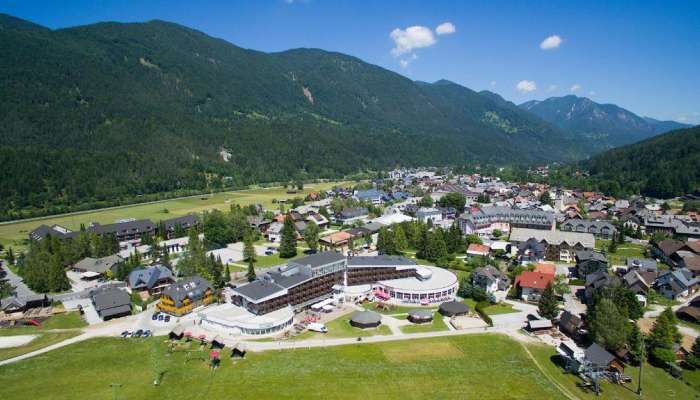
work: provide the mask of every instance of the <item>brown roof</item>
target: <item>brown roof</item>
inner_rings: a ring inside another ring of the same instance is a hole
[[[555,275],[556,271],[556,266],[555,264],[547,263],[539,263],[535,265],[535,267],[534,272],[538,272],[538,273]]]
[[[554,280],[554,274],[545,274],[537,272],[531,271],[525,271],[516,278],[515,285],[523,288],[542,289],[546,288],[548,284]]]
[[[488,254],[490,250],[488,246],[480,244],[473,243],[471,244],[470,244],[467,250],[467,252],[484,253]]]
[[[658,243],[657,242],[657,246],[665,255],[669,256],[671,255],[685,246],[685,243],[681,241],[672,239],[666,239],[668,240],[663,240]]]
[[[348,232],[344,231],[339,231],[341,232],[336,232],[329,235],[324,236],[320,238],[320,240],[328,243],[333,244],[341,243],[348,240],[354,236]]]
[[[692,257],[686,257],[682,259],[684,260],[686,267],[690,270],[695,271],[699,271],[700,273],[700,256],[696,256]]]

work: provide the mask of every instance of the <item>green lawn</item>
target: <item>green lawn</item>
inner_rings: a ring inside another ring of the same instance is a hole
[[[646,257],[646,246],[631,243],[617,244],[617,250],[613,253],[607,252],[610,241],[608,240],[596,239],[596,249],[600,250],[605,249],[608,260],[610,265],[625,265],[627,258],[642,258]]]
[[[30,342],[22,346],[7,348],[0,348],[0,360],[5,360],[11,358],[37,350],[62,341],[78,335],[81,332],[77,331],[49,332],[42,332]],[[2,393],[2,389],[0,389],[0,394]],[[28,332],[24,334],[31,334]]]
[[[437,309],[437,306],[422,306],[418,305],[412,306],[391,306],[391,308],[386,310],[382,309],[375,309],[376,303],[372,302],[367,302],[360,305],[367,310],[375,311],[380,314],[387,315],[402,314],[406,314],[408,311],[416,309]]]
[[[623,386],[606,382],[602,383],[602,396],[597,397],[592,393],[579,388],[578,385],[581,381],[578,376],[565,373],[554,361],[556,352],[553,348],[539,345],[531,345],[527,347],[545,371],[567,389],[581,399],[591,399],[600,398],[604,399],[635,400],[641,399],[635,394],[638,374],[638,368],[625,368],[625,374],[632,376],[634,383]],[[643,394],[643,399],[700,399],[700,392],[681,381],[673,378],[667,372],[646,364],[643,369],[643,378],[642,382]]]
[[[444,323],[442,315],[435,311],[433,315],[433,320],[431,323],[421,324],[413,324],[405,326],[400,328],[403,333],[419,333],[423,332],[444,331],[448,330],[448,328]]]
[[[299,258],[305,255],[301,249],[297,249],[297,255],[292,258],[284,258],[280,257],[279,252],[275,252],[273,255],[267,256],[256,256],[255,267],[258,268],[263,268],[270,267],[282,264],[285,264],[291,259]],[[244,261],[241,261],[240,264],[248,264]]]
[[[513,308],[512,304],[504,303],[496,303],[498,304],[493,304],[485,308],[484,311],[487,315],[494,315],[512,313],[520,311]],[[463,301],[469,306],[470,311],[475,312],[476,301],[470,298],[468,298]]]
[[[293,340],[322,339],[357,337],[365,337],[377,335],[390,335],[391,331],[389,327],[384,325],[381,325],[376,328],[360,329],[350,325],[349,320],[352,314],[349,314],[324,324],[329,331],[326,333],[322,333],[307,331],[294,337]]]
[[[495,335],[464,335],[466,336],[430,339],[258,353],[249,353],[246,359],[232,363],[225,350],[220,369],[211,371],[206,362],[193,357],[186,361],[186,353],[180,351],[165,357],[166,344],[163,338],[143,340],[97,339],[69,346],[36,358],[0,368],[0,394],[4,400],[25,399],[29,394],[34,400],[51,399],[112,399],[113,393],[110,384],[121,384],[116,394],[117,399],[291,399],[356,399],[361,398],[410,399],[562,399],[562,395],[532,363],[521,346],[505,336]],[[164,372],[159,387],[151,383],[158,372]],[[196,352],[205,360],[208,351]]]
[[[246,205],[259,203],[268,208],[276,208],[277,204],[273,205],[272,200],[290,199],[296,197],[305,197],[309,192],[326,190],[334,186],[343,184],[343,182],[325,182],[327,183],[306,184],[303,190],[295,194],[287,194],[285,189],[281,187],[269,188],[259,188],[247,190],[216,193],[212,195],[205,195],[169,200],[160,203],[133,205],[61,216],[52,216],[30,221],[22,221],[6,224],[0,224],[0,243],[6,247],[11,246],[17,248],[22,247],[29,231],[42,224],[50,225],[58,224],[75,230],[79,229],[81,223],[96,222],[103,223],[112,223],[119,219],[132,218],[148,218],[156,222],[161,220],[212,209],[228,210],[232,204]]]

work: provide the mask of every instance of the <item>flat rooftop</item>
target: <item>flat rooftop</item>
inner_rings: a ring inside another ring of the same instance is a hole
[[[431,275],[429,279],[423,280],[414,277],[379,281],[379,283],[384,286],[395,290],[415,293],[426,292],[434,292],[439,290],[446,289],[457,284],[458,280],[456,275],[446,269],[430,266],[419,266],[416,270],[427,270]]]

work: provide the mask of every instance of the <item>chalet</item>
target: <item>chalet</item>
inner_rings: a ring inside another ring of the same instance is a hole
[[[482,288],[486,293],[491,294],[500,291],[507,290],[510,284],[510,281],[506,275],[496,268],[492,266],[485,266],[487,267],[476,268],[472,273],[471,277],[473,285]]]
[[[106,321],[112,319],[131,315],[131,304],[129,295],[124,291],[112,285],[106,285],[90,291],[89,294],[92,304],[99,317]]]
[[[283,226],[284,226],[282,222],[273,222],[269,227],[265,233],[267,237],[268,241],[275,243],[281,241],[282,233]]]
[[[128,286],[132,291],[145,291],[151,294],[159,293],[165,287],[175,282],[172,272],[164,266],[160,265],[156,265],[146,268],[141,268],[133,270],[129,275],[127,280]]]
[[[624,364],[618,360],[615,356],[596,343],[594,343],[585,350],[584,363],[584,368],[589,372],[598,372],[600,373],[610,371],[621,373],[624,373]]]
[[[353,197],[359,201],[363,202],[367,202],[374,205],[382,205],[387,194],[382,191],[375,190],[371,189],[372,190],[356,191],[353,196]]]
[[[422,222],[426,223],[429,221],[434,222],[432,223],[443,221],[443,215],[441,211],[437,208],[420,207],[417,211],[415,215],[416,219]]]
[[[47,297],[45,294],[36,294],[28,296],[18,296],[15,294],[0,301],[0,310],[7,314],[19,312],[24,312],[36,308],[48,307],[52,304],[52,299]]]
[[[310,212],[307,216],[306,218],[306,222],[314,222],[318,227],[322,229],[326,228],[329,224],[329,222],[327,218],[321,214],[319,213],[314,212]]]
[[[193,214],[189,214],[184,216],[165,220],[164,219],[161,223],[165,231],[164,236],[168,239],[173,238],[177,236],[183,236],[181,235],[176,235],[176,232],[186,232],[192,228],[197,228],[200,224],[199,217]]]
[[[631,269],[622,278],[625,285],[636,294],[646,295],[653,285],[657,277],[658,273],[655,271],[636,269]]]
[[[112,224],[102,225],[98,223],[93,223],[86,229],[90,233],[94,233],[99,236],[108,235],[113,235],[119,242],[139,239],[145,235],[153,236],[156,231],[156,224],[151,221],[146,219],[140,220],[132,220],[122,221]]]
[[[675,271],[667,270],[661,273],[654,284],[654,288],[661,294],[666,297],[674,300],[680,297],[687,297],[696,291],[698,283],[698,278],[694,278],[692,272],[687,269],[676,269]]]
[[[558,326],[560,331],[566,335],[574,340],[578,340],[582,338],[581,330],[583,326],[583,322],[580,316],[574,314],[567,310],[565,310],[561,315]]]
[[[271,220],[264,218],[264,216],[255,215],[251,215],[246,217],[248,223],[250,227],[262,233],[266,232],[272,222]]]
[[[353,234],[347,231],[339,231],[324,236],[319,238],[319,242],[320,246],[323,250],[347,250],[350,240],[354,239]]]
[[[518,257],[522,265],[533,263],[539,263],[545,259],[545,245],[541,243],[534,238],[531,238],[524,242],[518,244]]]
[[[591,304],[596,293],[606,288],[619,285],[619,277],[608,274],[607,271],[600,270],[595,272],[594,272],[587,275],[585,281],[585,290],[584,295],[586,303]]]
[[[523,271],[516,279],[514,285],[518,290],[522,299],[526,301],[537,301],[546,287],[554,281],[554,275],[538,273],[533,271]]]
[[[597,251],[583,250],[579,250],[575,252],[576,268],[577,274],[580,278],[584,278],[589,274],[599,271],[608,271],[608,261],[605,255]]]
[[[607,221],[574,219],[572,220],[568,220],[561,224],[560,229],[564,231],[587,233],[591,233],[596,237],[602,239],[611,239],[615,237],[616,229],[614,225]]]
[[[198,276],[194,276],[184,279],[167,287],[162,291],[159,303],[157,304],[157,308],[162,312],[176,316],[180,316],[188,314],[198,307],[208,305],[214,301],[214,289],[208,281]]]
[[[595,239],[593,235],[589,233],[568,232],[520,228],[513,228],[510,237],[510,241],[518,245],[525,243],[530,239],[534,239],[544,245],[545,249],[545,259],[553,261],[562,261],[569,262],[574,260],[574,252],[580,250],[592,250],[595,246]]]

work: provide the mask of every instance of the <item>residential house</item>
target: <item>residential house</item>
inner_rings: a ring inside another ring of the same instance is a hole
[[[158,293],[165,287],[175,282],[174,277],[170,269],[162,265],[154,265],[154,266],[132,270],[129,275],[127,281],[128,287],[133,291],[146,291],[150,295]]]
[[[157,308],[161,311],[176,316],[182,316],[190,313],[196,308],[210,304],[214,301],[214,289],[208,281],[198,276],[194,276],[184,279],[167,287],[162,291],[159,303],[157,304]]]
[[[273,222],[269,227],[265,233],[268,241],[273,243],[277,243],[281,242],[282,235],[282,231],[284,224],[281,222]]]
[[[189,214],[184,216],[163,220],[161,223],[165,231],[164,235],[166,239],[170,239],[176,237],[176,232],[187,232],[191,228],[197,228],[200,224],[199,217],[193,214]]]
[[[489,254],[490,250],[489,246],[481,244],[471,243],[468,247],[466,254],[469,256],[478,256],[487,257]]]
[[[250,227],[264,234],[269,227],[272,221],[268,219],[261,215],[250,215],[246,217],[248,223]]]
[[[653,285],[658,275],[656,271],[636,269],[631,269],[622,278],[625,285],[636,294],[646,295]]]
[[[373,189],[369,189],[371,190],[357,191],[354,193],[353,197],[359,201],[363,202],[367,202],[374,205],[382,205],[387,194],[382,191],[375,190]]]
[[[559,330],[566,335],[576,341],[580,340],[583,336],[581,330],[583,327],[583,322],[580,316],[574,314],[567,310],[565,310],[561,315],[559,319]]]
[[[581,278],[585,278],[589,274],[599,271],[608,271],[608,261],[605,255],[597,251],[585,250],[577,250],[575,254],[576,266],[577,275]]]
[[[510,237],[510,241],[518,245],[526,242],[532,238],[544,245],[545,249],[545,259],[553,261],[560,261],[569,262],[574,261],[575,255],[575,251],[582,250],[592,250],[595,246],[595,239],[593,235],[589,233],[585,233],[543,230],[522,228],[513,228]]]
[[[439,209],[435,208],[422,207],[417,210],[415,215],[418,220],[425,223],[429,221],[434,222],[432,223],[443,221],[443,214]]]
[[[49,307],[53,300],[44,294],[36,294],[25,296],[18,296],[16,293],[11,296],[0,300],[0,310],[8,314],[19,312],[24,312],[36,308]]]
[[[627,258],[626,262],[626,266],[628,271],[632,270],[647,271],[657,272],[658,270],[657,262],[655,260],[646,258]]]
[[[614,225],[607,221],[593,220],[570,219],[561,224],[560,229],[561,231],[580,232],[585,232],[593,234],[595,237],[608,240],[613,239],[617,231]]]
[[[670,299],[674,300],[682,297],[686,297],[692,294],[697,290],[698,278],[694,278],[692,272],[689,270],[684,268],[680,268],[675,270],[667,270],[659,274],[654,286],[657,292]]]
[[[521,265],[524,265],[532,263],[538,263],[544,261],[545,257],[545,245],[534,238],[530,238],[525,242],[518,244],[518,258],[520,261]]]
[[[594,343],[585,350],[584,363],[583,368],[589,373],[602,373],[610,371],[621,373],[624,373],[624,364],[620,361],[612,354],[596,343]]]
[[[472,284],[481,288],[488,294],[492,294],[498,291],[503,291],[507,290],[510,284],[510,281],[506,275],[498,269],[492,266],[476,268],[471,274]]]
[[[141,220],[130,220],[122,221],[112,224],[102,225],[98,223],[93,223],[86,229],[90,233],[94,233],[100,236],[107,235],[112,235],[120,242],[131,240],[138,240],[144,235],[148,235],[153,236],[156,231],[156,224],[146,218]]]
[[[351,224],[356,221],[360,221],[365,222],[369,214],[367,208],[361,207],[356,208],[345,208],[339,213],[335,215],[335,221],[340,224],[345,225]]]
[[[526,210],[504,207],[494,206],[496,207],[484,207],[477,209],[473,209],[469,212],[461,216],[458,221],[460,228],[465,235],[472,234],[478,234],[479,236],[490,237],[495,229],[506,233],[510,232],[512,228],[521,228],[547,230],[552,230],[554,227],[554,213],[537,210]]]
[[[584,296],[587,304],[591,304],[594,298],[595,293],[600,291],[605,288],[616,286],[620,284],[619,278],[616,276],[608,274],[607,271],[599,270],[598,271],[588,274],[585,279],[585,287]]]
[[[538,301],[543,291],[554,279],[554,275],[550,274],[544,274],[532,271],[523,271],[516,279],[514,285],[518,290],[521,298],[526,301]]]
[[[101,319],[105,321],[112,319],[131,315],[131,304],[130,297],[127,292],[113,285],[105,285],[90,291],[89,294],[93,307]]]
[[[83,274],[90,273],[94,273],[102,275],[115,274],[119,265],[124,262],[124,259],[118,255],[112,255],[100,258],[96,258],[88,257],[81,260],[72,266],[72,270]]]
[[[314,212],[310,212],[307,216],[306,218],[306,222],[314,222],[320,229],[324,229],[328,227],[329,223],[328,219],[326,217],[319,213]]]
[[[700,255],[700,242],[685,242],[673,239],[666,239],[654,244],[651,249],[652,255],[671,267],[683,267],[684,258],[690,258],[696,255]]]

